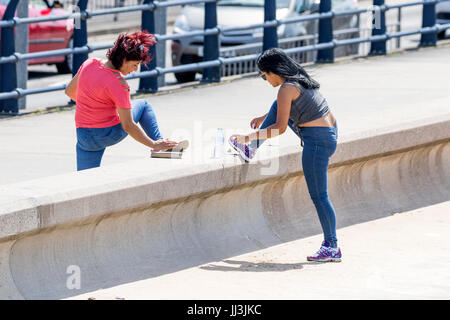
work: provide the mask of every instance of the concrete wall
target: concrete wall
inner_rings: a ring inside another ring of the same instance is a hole
[[[268,165],[256,162],[244,164],[233,157],[196,165],[173,160],[157,160],[149,168],[148,161],[115,165],[87,171],[42,179],[0,187],[0,299],[51,299],[67,297],[98,289],[157,276],[208,262],[214,261],[320,233],[321,229],[301,172],[301,153],[298,146],[280,148],[280,157],[268,160],[278,161],[279,170],[271,175],[261,174]],[[433,118],[403,125],[398,127],[341,137],[337,152],[332,158],[329,173],[329,193],[337,213],[338,228],[445,201],[450,199],[450,115],[445,118]],[[67,268],[74,265],[81,270],[81,289],[69,290],[66,285],[68,277]]]

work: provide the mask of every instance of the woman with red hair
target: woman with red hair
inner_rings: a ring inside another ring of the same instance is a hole
[[[122,76],[137,71],[140,64],[150,61],[149,47],[157,43],[152,34],[145,32],[139,31],[131,34],[120,34],[113,47],[108,50],[107,59],[101,60],[94,58],[87,59],[82,65],[67,87],[65,92],[72,100],[76,101],[76,112],[75,117],[77,136],[77,143],[76,147],[78,171],[100,166],[101,160],[106,147],[116,144],[122,140],[129,134],[137,141],[151,148],[155,151],[167,150],[177,146],[176,142],[163,139],[160,133],[155,114],[151,105],[145,99],[130,100],[130,87]],[[140,123],[143,130],[135,124]]]

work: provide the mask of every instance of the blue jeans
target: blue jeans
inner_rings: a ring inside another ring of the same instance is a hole
[[[116,144],[124,139],[128,135],[123,129],[121,123],[114,126],[103,128],[76,128],[77,138],[76,150],[77,160],[77,170],[79,171],[92,168],[99,167],[106,147]],[[159,129],[154,111],[150,104],[145,99],[137,99],[132,101],[131,100],[133,121],[140,124],[145,133],[153,140],[162,139]]]
[[[329,199],[327,188],[327,171],[330,157],[334,154],[337,146],[338,131],[336,122],[335,127],[303,127],[295,128],[292,121],[289,120],[288,125],[304,142],[302,157],[302,162],[303,170],[309,193],[317,211],[324,235],[324,240],[330,243],[332,247],[337,248],[336,225],[336,216],[335,211]],[[275,101],[260,128],[264,129],[276,123],[277,115],[277,102]],[[265,140],[251,141],[252,147],[259,147]]]

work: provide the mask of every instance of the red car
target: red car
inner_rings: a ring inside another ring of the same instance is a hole
[[[42,22],[29,24],[29,53],[69,48],[73,46],[73,42],[72,38],[74,26],[73,19],[65,19],[56,21]],[[43,17],[59,15],[66,15],[70,13],[62,9],[62,7],[57,0],[52,5],[47,0],[29,0],[29,17]],[[45,64],[55,64],[59,73],[70,73],[72,66],[72,55],[65,56],[61,55],[59,56],[53,56],[49,57],[32,59],[28,60],[28,65]],[[2,17],[10,0],[0,0],[0,20]]]

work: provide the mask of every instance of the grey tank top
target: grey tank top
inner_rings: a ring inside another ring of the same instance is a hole
[[[286,81],[282,85],[288,84],[293,85],[299,88],[301,92],[298,98],[292,101],[291,105],[290,118],[293,122],[294,128],[301,124],[315,120],[321,118],[329,112],[329,107],[327,102],[318,89],[307,89],[297,82]]]

